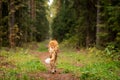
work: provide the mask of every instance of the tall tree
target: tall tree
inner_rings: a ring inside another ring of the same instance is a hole
[[[30,35],[31,33],[31,35],[30,37],[31,41],[35,39],[33,39],[34,37],[33,38],[34,34],[35,26],[34,25],[36,17],[36,12],[35,11],[36,7],[35,0],[30,0],[30,15],[32,22],[31,27],[30,25],[31,31]]]
[[[64,1],[60,1],[60,8],[56,17],[57,18],[54,18],[53,24],[52,28],[53,26],[53,37],[59,39],[57,40],[62,41],[66,40],[65,41],[72,44],[76,47],[84,46],[88,46],[89,44],[93,44],[95,40],[94,41],[95,37],[95,34],[94,36],[95,30],[95,24],[94,24],[96,21],[96,14],[95,16],[96,10],[95,5],[95,1],[89,0],[91,1],[85,0],[76,0],[72,1],[68,0],[62,0]]]
[[[36,40],[38,41],[42,41],[48,38],[48,37],[49,23],[46,16],[47,15],[46,10],[47,12],[47,6],[46,5],[47,1],[43,0],[40,1],[38,0],[36,2],[36,22],[35,23],[36,31],[34,32]]]
[[[88,47],[92,46],[95,42],[95,35],[94,35],[96,31],[96,24],[95,26],[96,20],[96,14],[95,16],[96,10],[96,6],[95,8],[96,1],[91,0],[87,0],[86,3],[85,7],[86,5],[86,18],[85,16],[86,24],[86,47]]]
[[[2,20],[1,22],[2,19],[2,1],[0,0],[0,27],[1,25]]]
[[[9,7],[9,18],[8,22],[9,26],[9,39],[10,47],[15,47],[15,35],[14,31],[15,19],[15,4],[14,0],[10,0]]]
[[[100,19],[100,0],[97,0],[97,15],[96,20],[97,18],[96,24],[97,28],[96,26],[96,46],[99,47],[100,45],[100,35],[99,37],[100,29],[100,22],[101,24]]]
[[[2,0],[0,0],[0,34],[3,33],[1,32],[2,20]],[[1,34],[0,37],[0,48],[2,45],[2,39]]]

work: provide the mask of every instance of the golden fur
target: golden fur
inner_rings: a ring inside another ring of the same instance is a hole
[[[57,41],[55,40],[51,40],[49,43],[48,48],[50,55],[50,65],[52,73],[54,73],[56,70],[55,69],[57,57],[57,54],[59,50],[59,46]]]

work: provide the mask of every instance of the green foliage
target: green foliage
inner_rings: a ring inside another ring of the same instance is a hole
[[[76,16],[75,11],[74,9],[70,7],[71,9],[68,8],[66,4],[62,4],[61,7],[61,8],[58,14],[57,13],[58,16],[54,19],[52,27],[53,31],[53,38],[55,38],[59,40],[60,41],[61,41],[66,38],[67,38],[66,34],[70,32],[70,29],[73,27],[74,23],[75,18],[76,20]],[[73,10],[73,14],[72,12]],[[74,18],[74,20],[72,19]]]
[[[44,42],[40,42],[38,46],[38,51],[41,52],[48,52],[48,41],[42,41]]]
[[[24,72],[25,70],[25,72],[34,71],[38,70],[43,71],[46,69],[44,67],[39,60],[35,58],[30,55],[19,54],[15,54],[17,55],[11,56],[7,59],[12,62],[15,62],[12,64],[15,64],[20,71]]]
[[[2,50],[2,52],[1,50],[2,54],[0,54],[0,61],[1,59],[0,66],[1,64],[0,69],[1,73],[0,78],[3,80],[22,80],[20,79],[25,80],[31,80],[29,79],[33,80],[36,78],[34,77],[30,77],[28,73],[42,71],[46,71],[46,68],[45,67],[37,57],[35,57],[35,55],[30,54],[29,55],[28,50],[23,49],[19,48],[17,51],[11,50],[12,51],[8,51]]]
[[[46,0],[36,0],[36,21],[34,26],[36,27],[35,36],[36,34],[36,40],[38,41],[42,41],[46,39],[47,38],[48,38],[49,24],[49,23],[46,16],[47,14],[46,10],[47,12],[47,7],[45,6]],[[41,6],[41,4],[42,4],[42,5]]]
[[[83,68],[81,68],[81,72],[82,72],[81,76],[81,80],[102,80],[103,78],[103,80],[107,79],[112,80],[120,79],[120,77],[118,75],[117,70],[120,68],[113,62],[104,62],[106,63],[103,62],[101,63],[95,63],[87,66]]]
[[[64,1],[60,1],[62,2],[58,4],[61,4],[60,9],[58,12],[56,17],[54,18],[52,26],[53,32],[53,38],[54,38],[60,41],[61,42],[63,41],[66,45],[70,45],[68,44],[66,44],[66,42],[70,42],[74,43],[72,44],[71,45],[75,47],[85,46],[86,42],[84,41],[86,41],[86,37],[88,29],[89,29],[90,34],[95,32],[95,25],[91,23],[95,23],[95,18],[93,14],[94,12],[95,11],[89,8],[88,10],[87,5],[89,2],[90,1],[76,0],[72,1],[66,0],[62,0]],[[92,35],[91,38],[91,42],[95,36],[94,36],[91,34]],[[93,43],[92,41],[91,43]],[[92,16],[89,16],[90,15]],[[91,19],[93,20],[90,20]],[[87,23],[88,22],[90,23]]]
[[[47,19],[46,16],[47,12],[46,14],[46,7],[45,5],[46,1],[44,0],[35,0],[35,3],[34,4],[32,3],[36,9],[30,9],[34,7],[30,7],[33,5],[31,5],[29,0],[15,0],[11,1],[11,2],[6,0],[2,0],[2,5],[0,2],[0,19],[1,17],[0,24],[0,46],[5,46],[5,47],[7,46],[8,47],[10,42],[9,37],[10,31],[11,30],[13,34],[11,35],[14,35],[15,40],[12,42],[14,42],[16,46],[22,46],[23,44],[24,43],[32,41],[41,41],[45,40],[48,36],[48,29],[49,31],[48,24],[49,24]],[[31,18],[31,14],[33,10],[34,10],[34,19]],[[13,18],[14,16],[14,20],[11,21],[11,17],[10,19],[12,13],[14,13]],[[13,25],[10,30],[10,22],[11,23],[13,24]],[[12,4],[14,8],[12,8],[11,9],[10,4]]]
[[[74,71],[74,69],[78,68],[74,66],[71,64],[67,63],[63,62],[65,63],[59,63],[58,67],[64,69],[62,73],[70,73]]]
[[[115,46],[119,48],[120,42],[120,38],[119,34],[120,30],[119,21],[120,14],[119,4],[120,6],[120,1],[116,1],[112,0],[111,1],[107,0],[100,0],[100,11],[99,15],[100,19],[100,23],[96,25],[97,21],[97,5],[97,1],[77,0],[72,1],[68,0],[64,0],[59,2],[60,6],[56,16],[53,21],[52,27],[53,31],[53,38],[57,39],[61,42],[63,41],[65,44],[68,43],[67,45],[69,45],[69,41],[70,43],[72,41],[71,45],[74,46],[80,47],[81,46],[87,46],[87,47],[95,45],[96,41],[96,35],[98,35],[100,39],[99,44],[102,47],[107,47],[107,44],[113,42],[114,42]],[[100,29],[99,32],[96,32],[96,26],[99,26]]]
[[[63,47],[67,47],[68,49],[68,47],[75,48],[77,46],[78,38],[75,36],[73,36],[68,39],[63,40],[62,45]]]
[[[106,47],[104,51],[107,53],[103,56],[110,57],[112,60],[119,61],[120,56],[119,51],[119,49],[115,47],[116,45],[112,43],[111,44],[109,43],[107,47]]]
[[[101,20],[101,25],[105,25],[103,26],[105,27],[101,28],[101,35],[100,33],[101,37],[101,41],[102,45],[106,47],[108,43],[113,43],[114,41],[114,44],[112,44],[118,48],[120,48],[118,45],[119,45],[119,41],[118,43],[119,39],[119,36],[117,35],[120,31],[119,20],[120,14],[117,14],[120,12],[119,5],[120,1],[116,1],[112,0],[111,2],[107,0],[101,0],[101,7],[102,5],[101,10],[101,14],[100,12],[101,16],[100,14]],[[107,35],[104,35],[105,32]]]
[[[79,52],[75,52],[67,50],[67,51],[68,52],[64,51],[60,54],[59,55],[58,62],[58,66],[56,67],[63,69],[63,73],[71,73],[71,72],[76,76],[80,78],[80,80],[118,80],[120,79],[119,75],[120,69],[119,70],[120,65],[119,61],[114,61],[112,60],[108,57],[103,56],[103,53],[107,54],[104,51],[98,50],[95,48],[90,48],[86,50],[84,50],[84,49]]]

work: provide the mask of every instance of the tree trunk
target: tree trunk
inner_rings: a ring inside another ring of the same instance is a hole
[[[30,2],[31,6],[31,18],[34,20],[36,16],[35,10],[36,8],[35,4],[35,0],[31,0],[31,4]]]
[[[31,29],[30,38],[32,42],[34,39],[34,34],[33,34],[35,29],[34,24],[36,17],[36,12],[35,11],[36,7],[35,0],[30,0],[30,15],[32,22],[30,29]]]
[[[86,48],[89,47],[90,43],[90,23],[89,18],[89,14],[87,12],[87,18],[86,16],[87,20],[86,18],[87,24],[86,22],[87,26],[86,24],[87,27],[86,28]],[[88,5],[89,3],[87,5],[87,10],[89,13],[90,6]]]
[[[92,37],[90,35],[92,34],[90,32],[91,28],[90,30],[91,26],[90,19],[91,21],[90,16],[92,16],[88,14],[90,14],[92,10],[91,11],[91,6],[89,6],[93,4],[90,4],[90,1],[87,1],[86,8],[87,6],[87,11],[86,20],[87,24],[86,22],[86,48],[90,47],[90,41]]]
[[[1,26],[2,14],[2,1],[0,0],[0,26]]]
[[[2,25],[2,0],[0,0],[0,28]],[[0,36],[0,48],[2,45],[2,38]]]
[[[11,48],[15,47],[15,38],[14,29],[15,21],[15,17],[14,12],[15,14],[14,4],[14,0],[10,0],[9,11],[9,18],[8,22],[9,26],[9,40],[10,46]]]
[[[90,0],[89,0],[86,2],[87,13],[86,11],[87,15],[86,13],[86,23],[87,21],[86,26],[86,47],[92,47],[94,45],[95,41],[96,34],[95,36],[96,29],[95,26],[97,24],[92,24],[96,22],[96,15],[92,15],[95,14],[96,14],[96,6],[95,8],[96,1]]]
[[[100,0],[97,0],[97,20],[96,24],[97,22],[96,27],[96,47],[99,48],[100,46],[100,35],[99,37],[100,30],[100,26],[99,26],[101,22],[100,19]]]

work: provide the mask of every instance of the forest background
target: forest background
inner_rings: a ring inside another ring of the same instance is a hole
[[[58,72],[62,73],[57,75],[57,77],[54,75],[52,80],[55,78],[58,80],[63,80],[65,76],[61,74],[67,75],[71,75],[70,74],[74,75],[77,79],[84,80],[120,80],[120,0],[55,0],[51,3],[52,0],[0,0],[0,78],[3,80],[31,80],[29,79],[38,80],[45,80],[46,76],[43,74],[50,76],[47,71],[43,61],[46,56],[48,52],[47,46],[50,39],[55,39],[59,42],[60,46],[60,53],[58,59],[58,63],[57,68],[63,70]],[[71,76],[67,77],[71,79]]]
[[[120,49],[120,13],[120,4],[119,0],[76,0],[72,1],[68,0],[55,0],[51,6],[48,6],[48,1],[46,0],[0,0],[0,46],[3,47],[12,47],[21,46],[25,43],[35,41],[40,42],[50,38],[56,39],[60,42],[63,42],[66,46],[70,46],[75,48],[86,47],[91,47],[95,46],[99,48],[103,48],[108,47],[114,48],[116,50]]]

